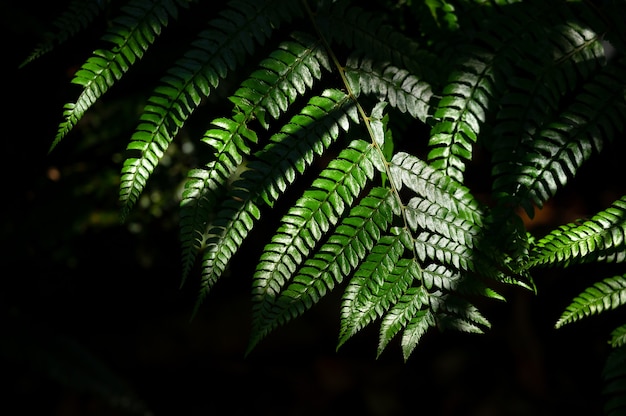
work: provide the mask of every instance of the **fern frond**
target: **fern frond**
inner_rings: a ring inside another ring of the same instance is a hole
[[[404,360],[407,361],[410,356],[422,338],[430,328],[435,326],[436,324],[435,318],[433,314],[430,310],[419,310],[413,315],[403,331],[401,342],[402,351]]]
[[[266,248],[255,274],[256,288],[273,288],[275,282],[280,285],[289,280],[287,270],[295,268],[330,228],[335,225],[347,207],[351,206],[354,200],[358,196],[368,181],[372,179],[375,171],[370,159],[373,147],[368,143],[358,140],[353,142],[334,159],[312,184],[312,185],[282,219],[282,224],[272,241]]]
[[[255,71],[230,98],[238,107],[231,119],[219,118],[213,121],[214,128],[207,131],[202,140],[212,147],[214,160],[210,165],[210,171],[215,173],[213,177],[223,185],[242,162],[244,156],[250,154],[250,146],[258,142],[256,133],[247,126],[255,116],[265,124],[265,112],[267,108],[276,119],[285,106],[291,105],[299,94],[304,94],[312,85],[313,81],[321,76],[319,67],[326,58],[313,43],[307,47],[300,43],[291,42],[282,44],[281,48],[260,64],[267,69]],[[309,122],[316,121],[322,118],[321,114],[334,113],[339,102],[345,101],[345,94],[328,89],[318,98],[312,99],[303,111],[302,117]],[[297,130],[307,132],[305,120],[296,120],[288,123]],[[298,81],[293,81],[297,76],[307,80],[302,84]],[[283,97],[277,100],[284,103],[277,107],[275,103],[279,95]],[[276,177],[283,178],[284,174]],[[300,86],[296,88],[294,82]],[[330,127],[330,123],[324,125]]]
[[[303,33],[295,33],[291,36],[295,40],[282,43],[279,48],[260,63],[261,69],[254,72],[230,98],[239,111],[243,112],[248,118],[255,117],[266,130],[269,126],[265,114],[269,113],[274,119],[278,119],[298,97],[303,95],[312,87],[315,80],[319,80],[322,75],[321,69],[324,68],[330,71],[330,65],[324,49],[320,49],[316,40]]]
[[[319,249],[307,259],[287,287],[275,299],[259,299],[267,305],[259,308],[264,313],[257,322],[250,345],[250,349],[273,329],[300,315],[319,301],[326,293],[331,291],[360,264],[376,243],[388,229],[393,219],[396,201],[392,196],[390,189],[375,187],[351,209],[349,213]]]
[[[207,247],[203,257],[203,266],[200,297],[197,306],[200,304],[214,283],[223,273],[232,256],[236,253],[247,235],[260,217],[259,205],[263,201],[271,206],[295,180],[297,175],[303,173],[312,162],[315,155],[319,156],[335,142],[342,131],[348,131],[352,122],[357,124],[358,120],[351,102],[346,94],[337,90],[327,90],[320,96],[311,98],[308,105],[276,134],[270,138],[270,144],[256,154],[254,160],[250,161],[240,180],[235,181],[232,185],[233,190],[222,204],[215,207],[215,217],[207,235]]]
[[[554,27],[552,31],[543,35],[548,43],[536,48],[543,53],[536,56],[527,53],[523,70],[528,72],[520,76],[513,76],[509,82],[511,89],[501,100],[502,109],[498,112],[497,123],[493,130],[495,146],[493,156],[494,192],[499,195],[511,195],[521,202],[530,216],[534,212],[526,202],[529,196],[536,205],[541,206],[549,197],[553,196],[561,182],[567,181],[559,164],[551,164],[545,169],[546,160],[541,149],[533,150],[534,145],[541,142],[534,139],[546,126],[546,120],[557,118],[564,98],[597,71],[604,62],[604,51],[598,35],[587,28],[572,22]],[[533,192],[528,192],[528,184],[534,187]]]
[[[337,349],[360,330],[387,311],[411,285],[413,281],[420,278],[421,273],[420,266],[412,259],[401,258],[406,248],[411,249],[411,238],[406,229],[399,229],[391,235],[382,236],[363,262],[355,272],[343,295],[341,310],[341,326]]]
[[[474,270],[472,248],[483,224],[483,209],[467,189],[453,179],[434,169],[415,156],[400,152],[393,156],[390,166],[390,172],[398,190],[404,185],[419,196],[411,199],[405,210],[408,225],[414,233],[415,255],[422,261],[429,259],[438,261],[466,271]],[[425,208],[429,212],[422,212]]]
[[[197,253],[201,248],[206,238],[205,234],[212,214],[212,209],[219,194],[219,189],[215,188],[216,181],[210,180],[210,170],[204,169],[193,169],[188,172],[184,187],[180,204],[180,210],[179,231],[181,246],[182,269],[181,286],[184,284],[189,273],[195,262]]]
[[[86,28],[104,11],[110,0],[72,0],[68,7],[62,14],[55,18],[52,24],[56,29],[55,32],[48,32],[43,40],[20,65],[19,68],[23,67],[51,51],[58,45],[62,44]]]
[[[613,348],[617,348],[622,347],[626,345],[626,324],[620,326],[612,331],[610,336],[610,340],[609,342]]]
[[[177,18],[178,8],[186,6],[189,0],[162,0],[158,1],[134,0],[122,8],[122,15],[113,20],[113,26],[109,28],[103,39],[115,45],[112,49],[98,49],[75,74],[71,82],[82,86],[83,90],[75,102],[66,104],[63,113],[64,121],[59,125],[57,134],[51,146],[50,151],[70,132],[89,108],[119,80],[140,59],[161,33],[162,29],[169,23],[170,18]]]
[[[574,177],[582,164],[590,158],[594,152],[599,153],[603,148],[605,143],[613,140],[615,134],[621,130],[624,124],[622,119],[626,113],[626,102],[624,98],[625,85],[623,79],[626,69],[624,59],[616,59],[612,64],[605,67],[583,86],[581,93],[572,98],[572,103],[555,121],[548,124],[536,136],[528,148],[528,153],[524,160],[525,164],[522,181],[525,185],[518,193],[519,198],[530,199],[540,206],[559,189],[566,185],[570,178]]]
[[[438,204],[460,219],[479,226],[483,225],[483,209],[467,188],[449,177],[431,167],[415,156],[404,152],[397,152],[390,163],[390,169],[394,182],[400,191],[404,186],[427,200]]]
[[[566,324],[577,321],[587,316],[599,314],[626,304],[626,275],[607,278],[599,282],[588,288],[573,300],[560,317],[555,325],[556,329]]]
[[[589,220],[585,221],[581,224],[573,223],[560,226],[541,239],[536,242],[530,254],[529,265],[534,266],[540,265],[561,266],[599,261],[620,263],[626,260],[626,196],[623,196],[608,208],[596,214]]]
[[[431,302],[431,307],[435,314],[436,319],[442,329],[452,329],[463,332],[476,333],[484,333],[483,327],[490,328],[491,324],[480,312],[477,307],[472,304],[467,300],[453,294],[449,294],[444,296],[432,297]]]
[[[186,53],[168,72],[149,99],[136,130],[127,149],[137,155],[128,157],[124,163],[120,188],[120,201],[122,205],[122,218],[126,216],[145,186],[146,182],[176,134],[200,103],[203,98],[209,96],[211,88],[216,88],[220,81],[226,77],[229,71],[237,67],[254,51],[255,43],[263,44],[273,31],[286,21],[284,13],[298,13],[298,3],[281,0],[270,1],[259,3],[252,0],[245,1],[241,0],[229,2],[230,8],[221,12],[220,16],[210,22],[210,28],[202,32],[193,44],[194,48]]]
[[[410,287],[390,309],[382,319],[379,336],[379,341],[377,353],[378,357],[382,353],[389,343],[398,333],[404,329],[404,334],[402,343],[405,362],[428,328],[435,326],[435,320],[430,309],[426,308],[429,304],[429,294],[423,286],[417,287]]]
[[[372,180],[375,172],[375,164],[370,160],[378,156],[373,145],[357,139],[340,153],[336,159],[332,160],[310,187],[281,220],[281,225],[264,250],[256,270],[253,284],[254,314],[257,318],[254,327],[263,328],[264,317],[271,313],[272,306],[283,287],[291,281],[298,268],[330,229],[335,226],[344,213],[354,202],[368,182]]]
[[[366,57],[361,59],[352,56],[346,63],[345,72],[353,93],[357,98],[361,94],[374,95],[380,100],[386,102],[403,113],[407,112],[416,119],[426,122],[432,91],[430,85],[405,70],[394,66],[388,63],[373,64],[372,60]]]
[[[422,271],[422,281],[426,289],[431,292],[438,290],[443,293],[456,292],[461,294],[476,295],[504,301],[506,298],[488,286],[482,281],[478,279],[469,279],[459,272],[441,264],[433,263],[425,267]]]
[[[412,197],[406,205],[405,209],[407,221],[411,231],[426,230],[439,234],[448,239],[470,248],[474,247],[474,240],[481,232],[480,226],[454,214],[449,210],[440,205],[436,202],[429,201],[421,197]]]
[[[493,62],[494,56],[490,53],[477,50],[462,61],[457,71],[454,71],[448,83],[445,87],[433,115],[435,122],[430,135],[428,161],[435,168],[443,171],[447,175],[462,183],[464,178],[465,164],[472,159],[473,146],[476,142],[488,114],[494,105],[494,98],[497,81]]]

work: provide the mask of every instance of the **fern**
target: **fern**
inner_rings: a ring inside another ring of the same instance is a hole
[[[204,289],[201,295],[201,300],[213,284],[225,270],[230,259],[241,245],[243,236],[252,230],[254,220],[248,213],[252,213],[258,221],[260,215],[258,206],[262,201],[271,205],[294,179],[295,172],[302,174],[312,160],[313,153],[303,152],[302,145],[307,142],[313,147],[317,147],[317,153],[321,153],[336,140],[340,129],[328,134],[326,129],[330,122],[348,129],[347,121],[350,108],[346,105],[347,97],[339,91],[327,91],[321,96],[311,100],[301,114],[297,116],[276,135],[271,139],[274,145],[259,153],[256,163],[250,161],[248,173],[239,181],[233,184],[235,194],[225,201],[226,206],[217,209],[216,219],[208,233],[209,243],[203,257],[203,273],[202,280]],[[314,116],[328,113],[332,114],[333,110],[341,113],[330,121],[322,120],[315,120]],[[245,189],[254,188],[259,190],[251,196]],[[249,221],[243,222],[237,217],[242,215]],[[319,127],[319,122],[324,128],[322,135]],[[296,131],[295,137],[288,133]],[[216,264],[215,259],[219,257],[220,262]]]
[[[536,269],[603,262],[621,265],[625,258],[625,196],[579,221],[557,225],[542,236],[529,233],[518,214],[523,209],[529,217],[583,173],[589,161],[608,150],[625,131],[626,32],[617,17],[626,12],[623,2],[432,1],[412,7],[420,16],[403,13],[404,2],[393,3],[399,24],[394,25],[388,12],[352,1],[233,0],[223,4],[200,7],[196,2],[132,0],[122,6],[103,38],[113,47],[96,50],[72,80],[83,89],[76,102],[67,105],[53,146],[70,132],[95,103],[140,62],[183,8],[206,15],[207,26],[196,27],[195,37],[175,62],[165,62],[163,75],[150,94],[126,147],[127,156],[121,169],[120,200],[122,219],[128,216],[172,143],[202,105],[211,106],[198,139],[208,154],[188,169],[180,202],[180,231],[183,284],[198,264],[200,287],[196,311],[261,224],[279,223],[263,242],[252,278],[252,329],[248,352],[273,331],[312,308],[332,291],[341,291],[339,348],[368,325],[379,325],[378,357],[397,336],[406,361],[430,330],[481,333],[490,329],[490,318],[479,309],[483,301],[507,300],[507,284],[538,292],[544,282],[533,280]],[[559,327],[624,305],[624,275],[614,277],[594,280],[567,308],[555,326]],[[624,345],[623,326],[609,336],[614,347]],[[79,25],[98,15],[86,8]],[[476,183],[477,169],[486,175]]]
[[[626,197],[622,197],[605,210],[597,214],[589,220],[581,223],[574,223],[561,226],[536,242],[531,256],[533,265],[541,265],[545,264],[566,266],[573,263],[581,263],[597,261],[614,262],[621,262],[626,259],[625,244],[626,225],[625,221],[626,211]]]
[[[626,281],[624,276],[617,276],[612,278],[608,278],[594,284],[574,299],[572,304],[568,306],[566,310],[558,320],[555,326],[559,327],[587,316],[601,313],[608,310],[613,309],[626,304]]]
[[[622,325],[611,332],[611,340],[610,342],[612,346],[616,348],[619,347],[626,345],[626,325]]]
[[[175,135],[200,103],[202,98],[209,95],[211,88],[215,88],[228,73],[243,63],[247,55],[253,53],[255,44],[263,44],[268,36],[285,18],[281,13],[292,11],[294,6],[288,6],[288,2],[270,2],[259,4],[253,1],[234,1],[229,3],[230,8],[222,12],[221,16],[211,21],[208,29],[200,33],[197,40],[192,43],[193,47],[171,68],[148,100],[138,126],[128,146],[128,150],[139,155],[127,157],[122,170],[120,197],[122,204],[122,215],[125,217],[145,186],[148,179]]]
[[[342,305],[342,324],[340,333],[339,346],[365,326],[379,317],[412,285],[414,279],[419,278],[421,270],[412,259],[400,259],[408,245],[410,249],[411,242],[406,233],[397,230],[396,235],[388,235],[380,238],[377,245],[373,247],[363,263],[359,267],[345,290]]]
[[[76,102],[66,104],[63,114],[65,121],[59,125],[58,132],[51,149],[55,147],[73,128],[89,108],[135,64],[137,60],[141,59],[148,48],[156,39],[171,17],[176,17],[178,8],[172,0],[164,0],[160,2],[154,2],[142,0],[136,0],[122,8],[123,15],[113,21],[113,25],[106,34],[103,39],[115,45],[112,49],[98,49],[76,73],[72,82],[82,86],[83,90]],[[180,4],[186,4],[187,0],[180,0]]]

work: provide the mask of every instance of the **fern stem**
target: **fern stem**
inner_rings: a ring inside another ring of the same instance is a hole
[[[333,50],[330,46],[328,42],[315,23],[314,14],[310,8],[307,0],[302,0],[302,4],[317,35],[321,41],[329,56],[337,70],[348,95],[355,105],[360,116],[363,120],[372,143],[379,154],[383,163],[386,175],[389,181],[391,191],[399,206],[403,222],[403,229],[411,235],[406,214],[406,208],[401,199],[398,188],[392,179],[390,165],[389,161],[385,158],[384,153],[380,146],[375,139],[375,136],[370,123],[371,118],[367,115],[350,86],[345,73],[345,67],[341,65]],[[414,244],[412,250],[414,259],[417,259]]]

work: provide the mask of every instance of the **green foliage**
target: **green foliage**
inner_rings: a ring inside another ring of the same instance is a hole
[[[338,347],[368,325],[380,324],[379,356],[398,335],[405,361],[428,331],[436,328],[481,333],[491,326],[477,306],[487,299],[507,300],[500,292],[509,284],[536,291],[532,276],[535,269],[598,262],[622,263],[626,258],[625,195],[587,220],[559,226],[541,237],[526,232],[517,213],[523,210],[530,216],[570,183],[585,165],[624,134],[626,70],[624,25],[614,19],[626,12],[625,2],[477,1],[381,2],[368,7],[353,1],[234,0],[218,6],[185,1],[134,0],[118,9],[102,6],[115,16],[102,39],[112,47],[96,50],[76,73],[73,82],[83,88],[75,102],[67,104],[53,146],[63,139],[96,101],[140,64],[143,56],[158,47],[157,38],[185,10],[206,15],[206,25],[199,25],[196,38],[181,46],[180,58],[164,64],[163,75],[150,94],[127,146],[128,153],[121,170],[120,199],[123,219],[131,212],[170,145],[195,112],[208,101],[221,103],[197,140],[209,149],[207,158],[189,169],[180,203],[180,229],[184,282],[199,261],[201,287],[198,308],[260,223],[278,225],[265,241],[252,279],[253,325],[249,350],[275,329],[301,315],[334,290],[343,291]],[[626,304],[625,275],[590,281],[589,286],[566,308],[556,327]],[[486,154],[491,191],[488,203],[474,193],[466,176],[479,151]],[[76,24],[57,35],[59,42],[95,17],[87,5]],[[615,348],[624,344],[624,326],[611,335]],[[50,47],[36,49],[33,59]],[[401,23],[386,21],[393,15]]]

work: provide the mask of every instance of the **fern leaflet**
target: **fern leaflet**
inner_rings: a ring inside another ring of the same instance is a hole
[[[207,248],[203,256],[202,287],[198,304],[202,301],[216,280],[222,275],[229,261],[239,248],[245,236],[249,233],[260,216],[259,204],[263,201],[270,205],[274,203],[289,185],[295,181],[296,174],[302,174],[313,161],[313,154],[321,155],[339,136],[341,129],[348,130],[350,126],[350,120],[357,122],[356,114],[350,114],[352,110],[351,102],[345,94],[336,90],[327,90],[319,97],[313,97],[307,106],[277,133],[270,138],[270,144],[256,154],[256,159],[252,160],[240,180],[235,181],[232,185],[233,190],[222,204],[216,207],[214,220],[208,232]],[[316,115],[323,118],[315,119]]]
[[[388,188],[372,188],[368,194],[355,205],[318,250],[305,261],[285,290],[281,291],[275,299],[258,299],[269,306],[260,308],[264,314],[257,321],[250,347],[251,348],[270,331],[303,313],[315,304],[328,292],[334,289],[336,283],[341,283],[362,261],[375,244],[388,229],[393,220],[396,201]]]
[[[587,263],[592,261],[623,262],[626,258],[626,195],[615,202],[607,209],[598,213],[589,220],[581,224],[571,223],[559,227],[535,243],[531,253],[529,265],[558,265],[567,266],[571,264]]]
[[[210,22],[211,27],[200,34],[190,51],[170,69],[148,101],[136,130],[128,146],[129,151],[139,155],[128,157],[124,163],[120,188],[120,200],[122,204],[122,218],[126,217],[171,141],[204,97],[209,96],[211,88],[215,88],[227,75],[229,71],[239,66],[248,54],[253,52],[255,42],[263,44],[267,38],[286,18],[280,14],[287,12],[297,12],[297,3],[278,0],[260,3],[242,0],[229,2],[231,8],[221,12],[221,16]]]
[[[399,298],[420,275],[420,268],[414,260],[401,258],[406,248],[411,249],[411,238],[406,230],[392,230],[393,234],[381,237],[378,242],[372,249],[362,264],[358,268],[344,292],[342,303],[342,323],[340,331],[338,347],[344,344],[347,340],[372,321],[383,314],[391,305],[396,303]]]
[[[163,27],[167,25],[170,18],[176,18],[179,7],[187,6],[188,0],[175,0],[161,0],[157,2],[141,0],[134,0],[122,8],[123,14],[115,19],[103,39],[115,45],[111,50],[98,49],[75,74],[72,82],[82,86],[83,90],[75,103],[69,103],[65,105],[63,115],[65,120],[59,125],[57,134],[51,146],[51,150],[70,132],[87,110],[135,64],[137,60],[141,59],[146,51],[161,33]]]
[[[626,276],[617,276],[608,278],[594,284],[574,299],[572,303],[568,306],[555,325],[558,328],[564,325],[581,319],[587,316],[598,314],[608,310],[613,309],[626,304]]]

